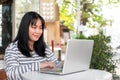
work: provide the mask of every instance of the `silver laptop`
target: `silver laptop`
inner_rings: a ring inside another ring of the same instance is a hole
[[[76,39],[69,39],[67,42],[66,51],[65,55],[64,64],[62,70],[58,70],[54,71],[53,70],[49,71],[41,71],[45,73],[62,74],[66,74],[78,72],[86,70],[90,69],[89,68],[91,59],[93,46],[94,42],[93,40]]]

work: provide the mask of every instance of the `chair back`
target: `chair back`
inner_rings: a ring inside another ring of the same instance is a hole
[[[0,80],[7,80],[7,76],[5,70],[4,69],[0,69]]]

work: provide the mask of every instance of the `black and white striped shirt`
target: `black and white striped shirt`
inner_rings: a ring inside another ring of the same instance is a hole
[[[54,55],[50,49],[46,48],[45,53],[47,54],[46,57],[42,57],[38,56],[35,52],[31,52],[32,56],[33,57],[27,57],[22,54],[21,53],[18,49],[17,46],[17,40],[16,42],[9,44],[10,45],[6,48],[5,53],[5,58],[4,56],[5,64],[5,70],[7,74],[8,80],[23,80],[21,74],[22,74],[29,71],[40,71],[40,62],[45,61],[50,61],[55,62],[57,66],[61,66],[61,62],[58,61],[54,56]]]

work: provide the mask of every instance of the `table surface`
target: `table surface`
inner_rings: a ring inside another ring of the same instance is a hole
[[[100,70],[90,69],[88,70],[76,73],[65,75],[61,75],[49,74],[41,73],[37,71],[27,72],[22,75],[23,79],[26,80],[49,80],[47,79],[52,80],[112,80],[112,74],[108,72]]]

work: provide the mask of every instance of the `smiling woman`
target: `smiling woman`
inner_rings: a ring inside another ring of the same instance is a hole
[[[41,15],[39,13],[32,11],[28,11],[30,12],[25,13],[21,20],[18,31],[16,38],[8,45],[5,51],[5,58],[4,56],[5,64],[5,70],[7,74],[8,79],[11,80],[23,80],[23,79],[21,75],[26,72],[33,71],[39,71],[44,68],[51,69],[51,68],[62,67],[62,63],[55,58],[54,55],[47,45],[44,40],[44,35],[45,22]]]

